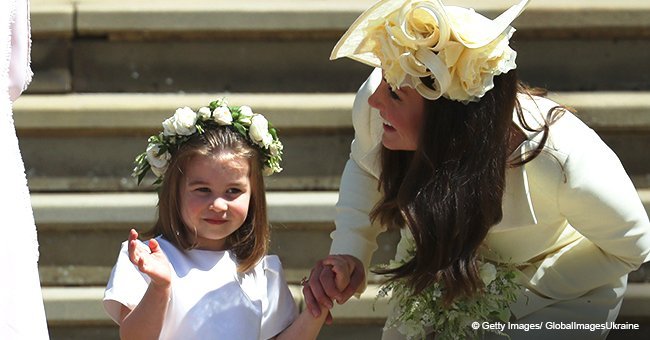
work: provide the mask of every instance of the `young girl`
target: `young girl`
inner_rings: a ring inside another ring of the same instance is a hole
[[[164,131],[149,138],[148,150],[137,158],[134,173],[140,182],[148,170],[152,170],[161,186],[159,192],[158,219],[150,234],[157,236],[145,244],[137,240],[138,232],[130,230],[129,239],[123,245],[105,291],[104,306],[114,321],[120,325],[121,339],[279,339],[314,339],[324,321],[324,317],[316,318],[305,312],[297,318],[297,309],[284,277],[281,264],[277,256],[267,256],[269,237],[263,175],[281,171],[280,165],[282,146],[275,131],[262,115],[254,114],[249,107],[228,107],[224,100],[218,100],[196,112],[186,107],[178,109],[174,115],[162,123]],[[337,267],[338,272],[347,270],[341,261]],[[348,282],[340,282],[342,288]]]

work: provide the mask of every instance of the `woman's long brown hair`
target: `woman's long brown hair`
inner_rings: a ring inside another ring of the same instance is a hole
[[[378,220],[382,225],[408,227],[413,235],[415,243],[415,253],[412,259],[396,269],[378,270],[380,274],[389,274],[392,280],[404,278],[417,294],[438,279],[445,283],[446,290],[444,298],[449,303],[460,295],[470,296],[483,287],[478,273],[477,260],[478,249],[492,226],[500,222],[502,218],[502,205],[508,156],[509,132],[512,127],[513,110],[522,111],[517,102],[518,84],[515,70],[494,78],[495,87],[486,93],[479,102],[464,104],[443,98],[425,103],[425,115],[417,151],[393,151],[383,148],[381,155],[382,170],[379,183],[383,196],[370,214],[372,221]]]

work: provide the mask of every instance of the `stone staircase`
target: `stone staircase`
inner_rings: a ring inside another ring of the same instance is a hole
[[[130,173],[134,156],[145,148],[146,137],[158,130],[160,122],[181,105],[200,107],[215,97],[227,96],[231,103],[245,103],[266,114],[279,130],[285,146],[284,172],[267,180],[270,219],[273,224],[272,251],[282,259],[297,302],[303,306],[298,282],[315,260],[328,252],[339,179],[353,136],[350,114],[354,93],[371,69],[348,60],[328,61],[329,52],[341,33],[373,0],[304,0],[190,1],[130,0],[32,0],[33,62],[36,75],[28,92],[17,102],[14,115],[29,181],[40,244],[40,272],[51,339],[118,339],[116,327],[104,312],[100,303],[106,281],[118,249],[131,227],[146,229],[153,223],[156,199],[150,185],[137,187]],[[615,150],[631,176],[648,212],[650,207],[650,69],[650,3],[637,1],[574,0],[568,4],[559,0],[536,0],[515,24],[520,76],[531,84],[550,88],[553,98],[578,110],[580,116]],[[319,339],[378,338],[386,310],[381,303],[373,307],[376,283],[360,298],[336,310],[334,326],[326,327]],[[646,265],[630,275],[630,286],[618,321],[639,322],[642,330],[612,332],[610,339],[646,339],[650,337],[650,266]],[[464,1],[446,1],[473,7],[491,17],[516,1]],[[390,248],[397,240],[395,233],[382,234],[374,262],[381,263],[392,257]]]

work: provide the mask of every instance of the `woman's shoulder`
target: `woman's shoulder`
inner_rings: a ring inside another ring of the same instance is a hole
[[[557,153],[568,155],[575,150],[588,146],[595,142],[602,142],[596,133],[578,117],[560,103],[545,97],[531,96],[524,94],[520,94],[518,98],[525,123],[538,132],[523,130],[527,135],[528,139],[534,142],[541,142],[543,135],[540,131],[545,124],[548,124],[549,130],[548,137],[545,144],[545,150]],[[554,110],[555,114],[551,114]]]

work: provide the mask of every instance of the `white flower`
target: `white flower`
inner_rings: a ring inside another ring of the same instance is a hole
[[[497,272],[496,268],[493,264],[489,263],[486,263],[482,264],[479,270],[479,275],[481,279],[486,287],[493,281],[496,279]]]
[[[163,127],[163,134],[166,136],[171,136],[176,135],[176,131],[174,125],[174,118],[173,116],[163,121],[162,125]]]
[[[151,169],[155,176],[161,178],[159,177],[163,177],[167,169],[167,167],[161,168],[156,167],[152,166],[151,165]]]
[[[232,115],[228,107],[226,106],[218,106],[213,112],[213,117],[214,121],[218,123],[220,125],[231,125],[232,123]]]
[[[151,167],[154,174],[158,177],[162,176],[166,170],[169,161],[171,157],[170,153],[166,152],[161,154],[159,144],[148,144],[146,151],[146,158]]]
[[[249,106],[241,106],[240,109],[240,116],[238,120],[241,123],[246,125],[250,125],[251,123],[252,118],[254,114],[252,110]]]
[[[196,123],[198,116],[193,110],[188,107],[185,107],[177,109],[173,117],[173,125],[177,135],[190,135],[196,132]]]
[[[275,157],[280,156],[282,151],[283,151],[283,147],[282,143],[278,140],[276,140],[272,142],[269,148],[270,155],[273,157]]]
[[[458,59],[454,66],[454,76],[450,87],[447,92],[446,96],[450,99],[464,102],[477,101],[488,91],[494,87],[493,79],[495,75],[505,73],[516,68],[515,58],[517,53],[511,49],[508,44],[509,35],[503,35],[501,38],[486,46],[476,49],[464,49],[458,57]]]
[[[257,114],[251,118],[251,123],[249,131],[249,135],[252,140],[259,145],[267,149],[271,144],[273,140],[272,136],[268,130],[268,122],[264,116]]]
[[[198,115],[200,119],[206,120],[210,119],[211,115],[211,112],[209,108],[207,107],[201,107],[198,111]]]

